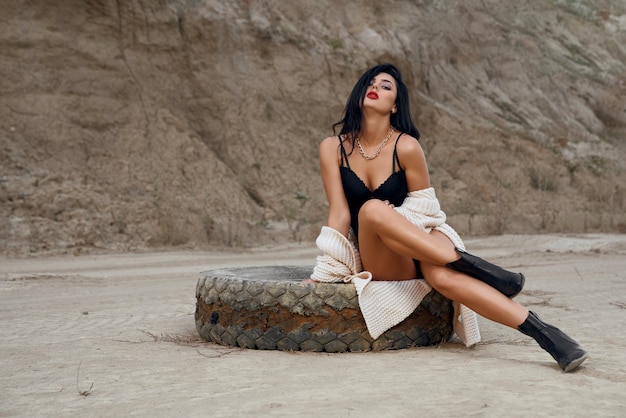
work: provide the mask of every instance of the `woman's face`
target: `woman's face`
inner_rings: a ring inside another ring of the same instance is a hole
[[[397,86],[396,81],[392,76],[387,73],[381,72],[372,79],[367,89],[363,104],[364,107],[372,107],[386,113],[395,113],[397,109],[395,103],[397,95]]]

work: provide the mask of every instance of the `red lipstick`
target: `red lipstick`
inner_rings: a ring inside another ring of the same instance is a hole
[[[367,97],[371,99],[378,99],[378,94],[374,91],[369,91],[371,92],[367,93]]]

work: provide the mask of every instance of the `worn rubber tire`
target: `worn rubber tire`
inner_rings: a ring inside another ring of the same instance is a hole
[[[453,304],[434,290],[426,296],[420,305],[409,317],[374,340],[370,336],[359,308],[355,287],[351,284],[337,283],[303,283],[311,274],[313,267],[291,266],[273,266],[219,269],[202,272],[196,288],[197,302],[195,316],[197,330],[204,339],[218,344],[258,349],[266,349],[338,352],[379,350],[434,345],[447,340],[452,332]]]

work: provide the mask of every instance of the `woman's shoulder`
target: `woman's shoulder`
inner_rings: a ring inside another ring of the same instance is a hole
[[[334,160],[340,156],[340,143],[339,136],[335,135],[323,139],[319,146],[319,156],[322,161],[327,159]]]
[[[320,146],[321,147],[328,147],[332,145],[334,146],[338,146],[339,144],[339,137],[338,135],[334,135],[325,138],[321,141]]]
[[[426,160],[424,152],[418,140],[414,137],[408,134],[403,134],[398,141],[396,149],[397,154],[401,167],[406,170],[410,168],[422,167],[426,167]]]
[[[335,154],[338,150],[340,145],[340,141],[339,136],[335,135],[333,136],[327,137],[322,140],[319,146],[320,153],[330,153]]]
[[[411,154],[416,152],[423,153],[423,150],[418,140],[414,137],[404,132],[398,139],[397,144],[397,152],[400,154]]]

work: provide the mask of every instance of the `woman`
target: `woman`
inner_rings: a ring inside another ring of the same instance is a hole
[[[462,304],[486,318],[519,330],[535,339],[539,345],[551,354],[565,372],[574,371],[589,355],[573,340],[556,328],[543,322],[532,312],[511,299],[521,291],[525,277],[519,273],[512,273],[456,248],[453,243],[455,234],[453,230],[422,228],[410,219],[403,210],[412,194],[431,189],[425,155],[418,141],[419,135],[410,114],[407,88],[398,69],[390,64],[382,64],[367,70],[355,85],[345,107],[343,117],[333,128],[341,127],[340,135],[325,138],[320,145],[319,152],[322,178],[329,205],[327,227],[353,240],[364,270],[371,272],[373,280],[396,281],[424,278],[428,284],[449,299]]]

